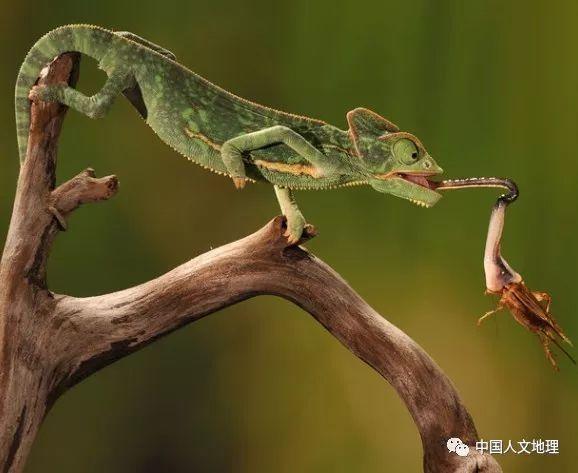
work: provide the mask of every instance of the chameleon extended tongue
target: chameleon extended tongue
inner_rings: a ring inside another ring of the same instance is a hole
[[[473,178],[442,181],[436,186],[436,190],[463,189],[473,187],[495,187],[507,189],[508,193],[500,196],[492,209],[484,254],[484,266],[486,281],[487,293],[496,295],[500,297],[496,309],[488,312],[478,320],[478,325],[491,315],[502,309],[507,308],[517,322],[538,336],[543,347],[546,356],[554,369],[558,370],[556,361],[550,349],[550,343],[554,343],[575,365],[576,363],[570,354],[559,344],[560,340],[572,345],[550,312],[551,296],[545,292],[530,291],[524,283],[520,274],[515,271],[502,256],[500,248],[505,218],[505,211],[508,205],[516,200],[518,196],[518,190],[516,184],[510,179],[490,178]]]
[[[513,181],[507,178],[485,177],[475,177],[471,178],[457,179],[447,180],[443,180],[439,182],[431,182],[432,189],[437,190],[451,190],[471,188],[473,187],[480,188],[500,188],[510,191],[506,194],[502,195],[499,199],[508,203],[508,204],[514,202],[517,198],[519,194],[517,186]]]

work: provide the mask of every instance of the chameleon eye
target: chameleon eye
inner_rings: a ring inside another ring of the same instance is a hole
[[[415,144],[410,139],[403,138],[394,143],[393,148],[393,153],[396,158],[405,164],[411,165],[418,161],[419,157],[419,152]]]

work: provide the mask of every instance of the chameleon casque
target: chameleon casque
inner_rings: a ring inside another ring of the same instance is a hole
[[[319,120],[278,111],[238,97],[216,86],[178,63],[172,53],[132,33],[116,32],[90,25],[67,25],[49,32],[32,47],[21,66],[16,85],[15,104],[20,160],[26,157],[30,116],[30,100],[56,101],[64,104],[92,118],[104,117],[117,95],[124,94],[159,137],[172,148],[200,166],[230,177],[238,188],[242,188],[247,180],[272,183],[281,209],[287,220],[287,236],[290,243],[296,243],[300,239],[306,221],[293,198],[293,189],[325,189],[344,186],[367,185],[380,192],[395,195],[426,207],[434,205],[441,197],[429,179],[443,172],[415,136],[399,130],[397,126],[370,110],[358,108],[346,114],[349,130],[345,131]],[[51,86],[34,86],[42,69],[57,56],[66,52],[79,52],[95,59],[108,77],[101,90],[93,96],[87,96],[66,84]]]

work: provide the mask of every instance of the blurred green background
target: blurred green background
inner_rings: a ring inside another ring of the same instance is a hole
[[[182,63],[216,83],[244,97],[291,112],[310,115],[345,128],[345,112],[357,106],[368,106],[419,137],[450,177],[487,175],[512,176],[523,194],[507,216],[504,254],[533,289],[552,290],[554,313],[569,336],[577,342],[575,270],[577,262],[576,138],[578,101],[578,2],[431,1],[419,0],[244,2],[225,0],[159,2],[20,2],[4,0],[0,38],[0,124],[5,133],[0,145],[0,238],[5,238],[18,168],[12,97],[16,72],[28,48],[45,32],[65,23],[84,22],[135,32],[174,51]],[[409,414],[388,384],[346,350],[300,309],[274,297],[261,297],[230,308],[183,329],[89,378],[62,398],[51,411],[34,446],[27,472],[346,472],[421,471],[421,444]],[[307,246],[341,273],[373,307],[419,342],[453,380],[484,439],[559,439],[559,456],[502,455],[497,457],[506,471],[576,472],[578,425],[576,368],[560,357],[561,373],[552,372],[536,339],[503,312],[479,329],[474,321],[495,303],[483,295],[482,251],[493,191],[450,193],[433,209],[425,210],[363,187],[327,192],[302,192],[297,196],[305,214],[321,234]],[[69,113],[60,145],[59,179],[65,179],[92,165],[100,175],[118,174],[122,192],[111,201],[80,210],[58,240],[50,264],[50,288],[78,296],[104,293],[143,282],[202,252],[252,232],[278,212],[271,187],[256,184],[239,193],[230,182],[188,163],[159,141],[124,100],[119,100],[108,117],[98,122]],[[96,92],[104,77],[89,60],[84,60],[79,88]]]

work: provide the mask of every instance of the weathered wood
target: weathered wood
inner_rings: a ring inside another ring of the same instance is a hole
[[[380,316],[331,268],[301,247],[288,245],[284,235],[284,218],[278,217],[252,235],[199,256],[156,279],[126,290],[96,297],[80,298],[53,294],[46,288],[46,262],[53,239],[66,225],[66,217],[81,204],[110,198],[118,189],[115,176],[96,179],[92,170],[87,170],[55,189],[56,147],[65,109],[56,104],[33,104],[29,153],[21,171],[11,223],[0,268],[0,473],[21,473],[38,429],[48,409],[62,393],[87,376],[182,326],[235,303],[262,294],[272,294],[288,299],[309,313],[353,353],[380,373],[396,390],[407,406],[421,435],[424,451],[424,470],[429,473],[454,472],[500,472],[500,467],[491,456],[478,454],[473,448],[465,459],[447,451],[446,438],[457,436],[470,445],[476,444],[477,434],[472,420],[449,380],[429,356],[405,334]],[[74,81],[78,57],[67,53],[54,62],[42,82]]]

